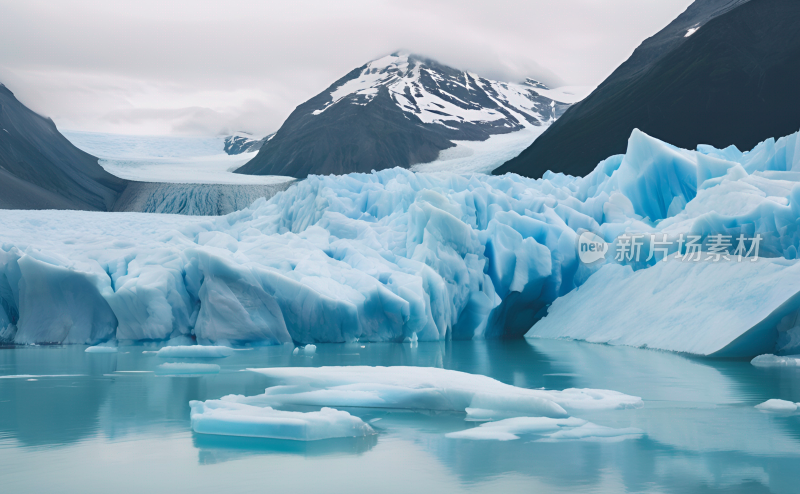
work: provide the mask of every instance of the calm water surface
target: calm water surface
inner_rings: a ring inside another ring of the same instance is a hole
[[[800,369],[758,369],[743,361],[707,360],[654,351],[563,341],[534,340],[502,342],[450,342],[444,343],[319,345],[315,356],[291,356],[291,348],[275,347],[236,352],[231,358],[213,360],[222,367],[220,374],[197,377],[163,377],[151,372],[163,361],[143,346],[122,347],[118,354],[86,354],[83,347],[31,347],[0,349],[0,491],[6,493],[274,492],[285,493],[533,492],[598,493],[641,492],[708,493],[800,493],[800,415],[771,415],[752,408],[771,397],[800,402]],[[443,434],[473,426],[458,414],[349,410],[365,419],[382,418],[374,424],[378,434],[369,438],[321,441],[309,443],[196,435],[190,429],[188,401],[218,398],[228,394],[260,395],[270,383],[266,377],[242,370],[252,366],[397,365],[432,366],[483,374],[516,386],[556,389],[583,387],[612,389],[644,398],[642,409],[575,414],[581,418],[610,427],[636,427],[645,431],[644,437],[616,442],[539,442],[529,436],[506,442],[447,439]]]

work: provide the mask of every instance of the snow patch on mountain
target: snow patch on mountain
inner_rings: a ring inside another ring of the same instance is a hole
[[[434,62],[410,54],[392,54],[368,63],[363,67],[358,77],[348,80],[331,91],[329,100],[324,106],[313,111],[313,115],[319,115],[352,95],[352,104],[368,104],[378,93],[378,87],[387,87],[396,105],[405,112],[414,114],[424,123],[433,123],[445,126],[467,122],[493,122],[506,119],[505,126],[510,128],[536,126],[548,123],[554,119],[555,103],[572,103],[580,99],[576,92],[552,90],[534,80],[521,84],[494,81],[483,78],[473,73],[444,70]],[[480,100],[488,98],[500,108],[492,108],[481,105]]]
[[[539,127],[530,127],[513,133],[492,135],[486,141],[452,141],[457,146],[440,151],[436,160],[430,162],[413,165],[410,170],[417,172],[487,173],[488,173],[517,155],[528,146],[547,129],[547,125]]]
[[[233,155],[257,152],[265,142],[269,141],[276,134],[274,133],[270,134],[262,138],[255,137],[248,133],[239,132],[224,138],[224,150],[226,154]]]

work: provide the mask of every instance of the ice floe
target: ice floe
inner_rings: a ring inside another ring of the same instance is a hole
[[[557,419],[545,417],[515,417],[492,422],[486,422],[477,427],[446,434],[446,437],[456,439],[493,440],[498,440],[502,441],[519,439],[519,435],[535,433],[545,435],[566,428],[572,428],[581,426],[588,423],[584,420],[572,417],[564,419]]]
[[[156,356],[163,358],[221,358],[228,357],[234,354],[234,349],[225,346],[199,345],[186,346],[183,345],[179,346],[167,346],[157,351]]]
[[[351,415],[347,412],[325,407],[318,411],[307,412],[281,411],[268,407],[258,407],[223,399],[222,400],[190,401],[192,429],[197,433],[308,441],[346,437],[358,437],[374,434],[374,430],[359,418]]]
[[[640,398],[609,390],[583,389],[567,389],[561,391],[530,389],[509,385],[485,376],[438,368],[397,366],[386,367],[349,366],[345,367],[301,367],[249,369],[282,384],[267,389],[264,395],[236,398],[247,404],[385,408],[468,412],[467,409],[480,410],[483,415],[504,416],[535,416],[559,418],[568,416],[568,411],[636,408],[644,405]]]
[[[90,346],[85,349],[85,353],[117,353],[119,348],[115,345],[105,345],[101,344],[101,345]]]
[[[157,375],[168,376],[195,375],[212,374],[216,374],[220,372],[220,366],[215,364],[185,363],[165,363],[157,366],[155,371]]]
[[[360,419],[329,407],[346,407],[351,410],[368,409],[398,409],[419,412],[467,412],[466,421],[495,420],[473,428],[447,434],[449,438],[508,440],[518,439],[520,435],[535,434],[542,440],[606,439],[639,437],[643,431],[629,428],[615,429],[596,425],[568,415],[573,411],[608,410],[635,408],[644,406],[640,398],[608,390],[584,389],[569,389],[561,391],[535,390],[508,385],[485,376],[431,367],[352,367],[287,368],[249,369],[270,378],[276,384],[266,389],[264,394],[252,396],[229,395],[217,400],[191,402],[193,428],[196,432],[291,439],[315,439],[363,435],[373,431]],[[323,407],[320,413],[281,412],[275,409],[286,407]]]

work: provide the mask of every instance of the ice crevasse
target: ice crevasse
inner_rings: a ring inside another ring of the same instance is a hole
[[[187,334],[206,344],[367,341],[437,340],[449,338],[485,338],[522,335],[548,313],[553,317],[559,297],[590,291],[574,289],[602,272],[624,267],[635,276],[653,269],[654,262],[616,266],[613,259],[590,266],[579,262],[576,247],[579,233],[586,229],[611,242],[624,232],[762,235],[760,256],[772,258],[776,271],[793,269],[800,244],[800,133],[765,141],[749,152],[700,146],[696,151],[682,150],[634,130],[626,154],[607,158],[586,178],[550,173],[538,181],[513,175],[500,176],[416,173],[401,169],[341,176],[311,176],[268,200],[258,200],[247,209],[214,219],[154,214],[59,211],[1,211],[0,222],[0,338],[18,343],[95,343],[110,340],[162,340]],[[770,300],[776,308],[763,317],[784,329],[761,333],[760,348],[793,342],[790,319],[799,307],[791,286]],[[742,325],[711,345],[693,347],[695,353],[712,354],[751,329]],[[753,272],[730,266],[729,288],[744,290]],[[653,293],[639,293],[625,303],[651,303]],[[685,352],[681,334],[675,334],[666,347]],[[714,275],[690,266],[700,284]],[[597,289],[593,300],[609,299],[609,291]]]

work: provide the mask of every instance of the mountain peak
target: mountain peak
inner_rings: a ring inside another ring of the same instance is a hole
[[[521,83],[495,81],[471,72],[455,69],[424,56],[400,51],[370,61],[350,72],[319,94],[296,108],[273,139],[263,145],[258,156],[237,171],[241,173],[285,175],[303,178],[309,174],[366,172],[399,166],[406,167],[435,160],[441,150],[455,146],[454,140],[483,141],[496,134],[506,134],[548,125],[562,114],[570,104],[534,78]]]
[[[538,126],[556,117],[543,111],[553,98],[550,94],[540,94],[536,90],[549,90],[547,86],[531,77],[521,84],[494,81],[470,72],[456,69],[420,55],[398,51],[369,62],[332,85],[327,91],[329,95],[321,106],[312,109],[312,115],[319,115],[341,102],[366,106],[377,96],[379,87],[386,87],[397,106],[405,112],[412,113],[424,123],[438,123],[443,125],[447,122],[492,122],[508,117],[510,127]]]

